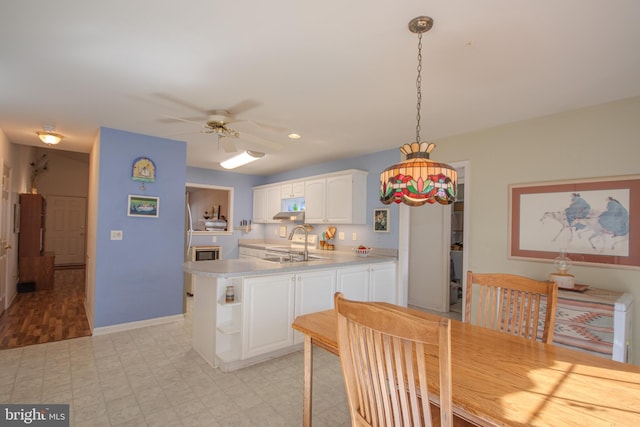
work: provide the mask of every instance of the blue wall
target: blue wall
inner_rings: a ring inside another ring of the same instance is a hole
[[[106,128],[100,128],[100,154],[97,232],[96,239],[95,306],[95,327],[99,327],[180,314],[182,313],[184,220],[186,169],[186,143]],[[127,212],[128,194],[155,196],[160,198],[158,218],[128,217]],[[133,161],[142,156],[150,158],[156,164],[156,179],[154,183],[145,183],[146,190],[141,190],[142,183],[131,179]],[[123,240],[110,240],[110,230],[123,230]]]

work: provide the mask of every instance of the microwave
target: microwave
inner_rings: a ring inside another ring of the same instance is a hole
[[[205,261],[216,260],[220,259],[221,246],[193,246],[191,249],[191,261]]]

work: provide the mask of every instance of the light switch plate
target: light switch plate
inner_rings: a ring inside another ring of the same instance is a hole
[[[285,226],[280,226],[279,229],[279,235],[281,238],[285,238],[287,235],[287,227]]]
[[[123,238],[123,231],[121,230],[111,230],[110,234],[111,240],[122,240]]]
[[[339,240],[343,240],[345,239],[345,235],[344,232],[339,232]]]

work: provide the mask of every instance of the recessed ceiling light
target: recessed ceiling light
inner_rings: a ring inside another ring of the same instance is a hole
[[[292,133],[287,136],[291,139],[300,139],[301,137],[301,135],[294,133]]]

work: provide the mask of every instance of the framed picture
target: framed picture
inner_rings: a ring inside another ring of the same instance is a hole
[[[129,195],[128,198],[128,216],[143,217],[158,217],[159,211],[159,198],[151,196]]]
[[[561,250],[566,250],[572,261],[578,264],[602,264],[607,266],[636,268],[640,267],[640,245],[630,243],[640,240],[640,175],[629,176],[509,185],[510,208],[509,241],[509,258],[552,260],[558,256]]]
[[[374,209],[373,218],[373,232],[389,232],[389,209],[380,208],[382,209]]]

